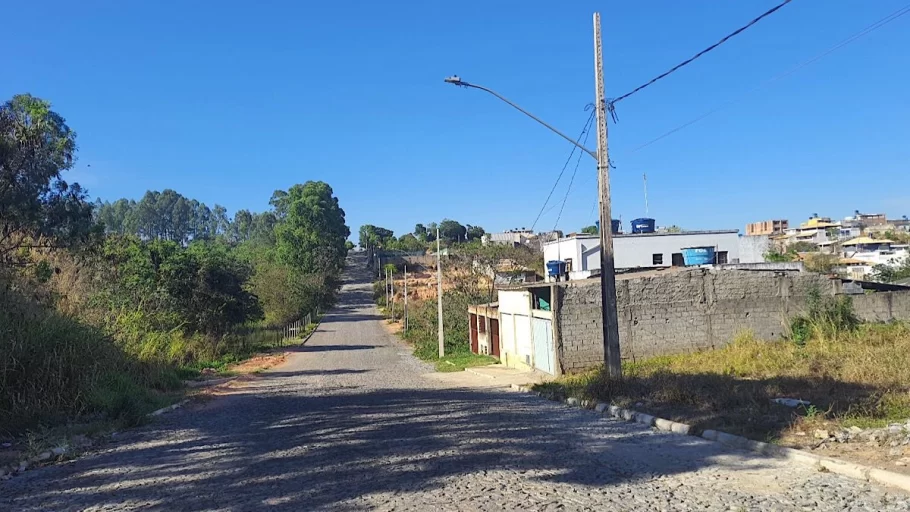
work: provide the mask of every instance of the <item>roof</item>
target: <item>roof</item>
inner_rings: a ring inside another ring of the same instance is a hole
[[[656,236],[674,236],[697,235],[728,234],[739,234],[739,229],[730,229],[726,230],[703,230],[675,232],[661,232],[657,231],[650,233],[623,233],[613,234],[613,238],[655,237]],[[568,235],[566,237],[556,240],[546,241],[543,245],[574,239],[599,239],[599,235],[577,233]]]
[[[865,266],[871,265],[869,261],[862,260],[854,258],[841,258],[838,262],[838,264],[847,265],[867,265]]]
[[[848,241],[843,243],[842,245],[847,246],[871,244],[889,244],[894,242],[886,239],[874,239],[870,237],[857,237],[859,238],[852,239]]]

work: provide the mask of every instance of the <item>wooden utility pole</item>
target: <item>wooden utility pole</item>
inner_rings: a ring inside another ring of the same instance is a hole
[[[388,269],[384,269],[385,277],[385,288],[386,302],[385,306],[388,311],[390,298],[389,295],[389,276]]]
[[[609,176],[610,164],[608,155],[607,122],[607,107],[604,90],[603,66],[600,16],[598,12],[593,14],[595,46],[595,85],[596,91],[597,153],[599,186],[601,282],[603,338],[605,365],[611,378],[618,379],[622,378],[620,347],[618,327],[615,274],[612,238],[612,225]]]
[[[391,318],[394,322],[395,318],[394,309],[394,269],[390,267],[389,271],[390,279],[390,306]]]
[[[444,357],[445,352],[444,341],[443,318],[443,308],[442,304],[443,296],[442,278],[441,257],[441,249],[439,235],[439,229],[437,228],[436,238],[437,244],[437,291],[438,295],[437,299],[438,309],[438,354],[440,358]]]
[[[408,290],[407,288],[408,284],[408,280],[407,267],[405,263],[404,270],[404,295],[403,310],[403,326],[404,332],[407,332],[408,326]]]

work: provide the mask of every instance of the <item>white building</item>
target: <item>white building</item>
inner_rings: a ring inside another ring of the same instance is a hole
[[[728,263],[740,263],[740,237],[737,230],[721,230],[717,231],[691,231],[675,233],[658,232],[652,233],[614,234],[613,241],[615,268],[620,269],[684,266],[683,249],[694,247],[713,247],[715,251],[715,262],[719,264]],[[599,236],[579,234],[544,244],[544,261],[565,261],[568,275],[570,280],[583,279],[600,272]],[[547,281],[554,280],[548,275]]]
[[[516,246],[526,244],[527,242],[535,237],[533,231],[524,229],[516,229],[498,233],[487,233],[482,236],[481,240],[484,246],[491,243]]]

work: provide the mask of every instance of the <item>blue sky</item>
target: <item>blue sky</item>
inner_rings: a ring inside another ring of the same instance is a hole
[[[591,12],[602,12],[607,96],[616,97],[686,58],[773,5],[778,1],[462,1],[455,2],[293,1],[19,2],[7,5],[0,43],[6,50],[0,85],[0,98],[26,91],[49,100],[79,134],[79,162],[68,178],[83,183],[95,198],[140,197],[146,190],[170,188],[210,204],[263,211],[273,190],[308,180],[327,180],[339,197],[353,231],[365,222],[403,233],[417,223],[449,218],[495,230],[531,225],[572,147],[488,94],[445,85],[441,80],[452,73],[496,90],[570,134],[579,133],[588,116],[583,107],[594,99]],[[910,14],[800,70],[743,97],[751,88],[818,54],[904,5],[904,1],[797,0],[681,71],[618,104],[619,123],[609,125],[614,213],[625,221],[644,215],[641,173],[648,174],[650,213],[662,225],[676,224],[687,228],[743,228],[748,221],[783,217],[796,222],[815,212],[840,218],[856,210],[910,215],[910,145],[908,141],[910,58]],[[584,156],[558,226],[570,232],[593,222],[596,185],[594,161]],[[639,152],[634,148],[732,99],[737,103]],[[559,206],[543,215],[537,229],[553,229]],[[564,198],[574,160],[553,198]]]

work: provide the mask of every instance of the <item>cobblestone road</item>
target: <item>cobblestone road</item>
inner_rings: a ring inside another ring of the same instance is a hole
[[[370,290],[364,279],[348,278],[339,308],[326,318],[313,338],[284,364],[234,393],[199,408],[179,411],[122,437],[117,443],[72,462],[35,470],[0,484],[0,509],[30,511],[67,510],[459,510],[764,511],[769,510],[910,511],[908,495],[804,467],[731,450],[697,438],[657,432],[638,425],[605,419],[531,396],[490,389],[461,389],[420,376],[430,371],[384,331],[370,301]]]

